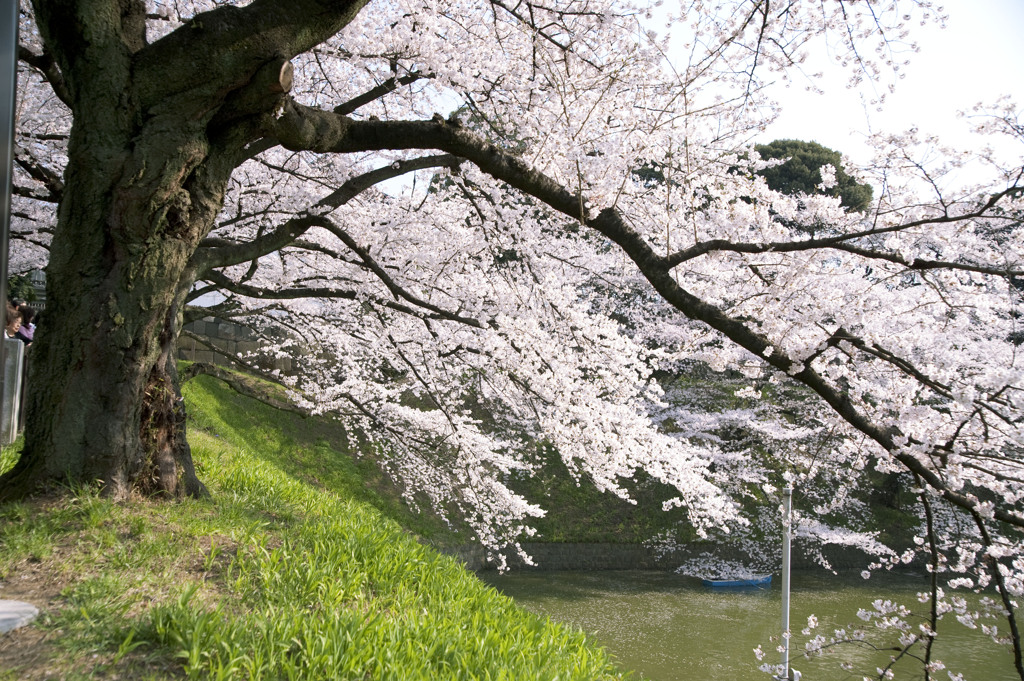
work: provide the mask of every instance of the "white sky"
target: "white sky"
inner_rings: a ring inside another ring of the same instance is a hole
[[[897,132],[916,126],[924,134],[936,134],[944,144],[966,148],[979,146],[978,138],[969,132],[970,123],[957,117],[957,112],[970,110],[977,102],[993,102],[999,95],[1008,94],[1018,106],[1024,106],[1024,0],[946,0],[943,6],[948,17],[946,28],[914,26],[909,39],[918,43],[920,52],[908,54],[911,63],[905,67],[905,77],[897,82],[895,93],[887,95],[882,113],[871,109],[864,103],[868,98],[846,88],[846,76],[829,77],[839,69],[826,70],[824,64],[809,65],[807,71],[826,71],[826,80],[819,84],[825,94],[808,93],[803,82],[795,82],[787,89],[777,88],[772,94],[783,105],[783,113],[759,141],[787,138],[815,141],[848,155],[856,162],[868,162],[870,151],[860,142],[869,131]]]

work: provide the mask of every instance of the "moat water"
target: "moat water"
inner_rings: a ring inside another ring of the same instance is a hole
[[[776,649],[780,630],[781,592],[777,574],[770,589],[716,590],[703,586],[700,580],[663,572],[631,571],[573,572],[523,572],[505,574],[481,573],[481,578],[528,610],[581,629],[612,653],[622,669],[633,670],[654,681],[771,681],[771,675],[757,669],[763,662],[779,663],[780,656]],[[800,572],[793,575],[791,615],[791,666],[802,673],[804,681],[839,681],[878,677],[877,668],[888,665],[893,652],[871,648],[895,645],[895,635],[880,632],[856,616],[876,599],[898,601],[918,615],[927,614],[927,605],[919,602],[916,594],[929,588],[926,575],[875,575],[865,581],[857,573],[835,576],[820,572]],[[961,672],[965,681],[999,681],[1017,679],[1010,647],[996,644],[978,629],[972,630],[960,624],[952,613],[940,620],[932,655],[946,664],[946,669],[932,675],[933,679],[949,680],[948,671]],[[815,632],[829,636],[835,629],[854,625],[870,631],[869,645],[843,644],[810,659],[801,654],[809,637],[800,633],[812,613],[819,620]],[[920,662],[909,657],[899,660],[894,667],[896,679],[923,679]],[[1005,619],[985,620],[1004,634],[1008,631]],[[753,650],[760,646],[766,655],[759,663]]]

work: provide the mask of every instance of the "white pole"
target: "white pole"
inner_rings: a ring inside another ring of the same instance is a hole
[[[787,681],[800,678],[800,674],[794,670],[792,676],[789,664],[790,632],[790,595],[792,499],[793,487],[787,483],[783,490],[783,524],[782,567],[782,674],[779,678]]]

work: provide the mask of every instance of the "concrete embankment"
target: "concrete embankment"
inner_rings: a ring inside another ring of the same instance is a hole
[[[740,564],[748,564],[749,558],[740,552],[709,544],[688,545],[668,551],[638,544],[578,543],[533,543],[522,543],[524,549],[532,558],[535,565],[531,566],[514,556],[509,557],[509,569],[556,570],[674,570],[682,564],[710,553],[717,559]],[[864,569],[872,560],[860,551],[838,547],[828,547],[824,553],[834,570]],[[485,550],[478,546],[464,546],[442,550],[463,562],[468,569],[476,571],[494,569],[494,563],[488,560]],[[820,569],[820,564],[810,555],[794,550],[793,569]]]

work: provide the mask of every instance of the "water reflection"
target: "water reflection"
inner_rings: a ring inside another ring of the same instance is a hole
[[[766,661],[779,662],[775,647],[779,630],[781,596],[777,582],[769,589],[715,590],[703,586],[698,579],[658,572],[524,572],[505,575],[482,573],[482,578],[529,610],[581,628],[613,653],[623,668],[637,670],[653,681],[690,681],[712,679],[735,681],[770,681],[771,677],[760,671],[752,650],[760,644],[767,654]],[[808,660],[798,654],[807,638],[799,634],[811,613],[819,618],[818,632],[826,634],[851,623],[864,624],[855,613],[877,598],[896,600],[922,614],[926,610],[914,595],[928,586],[926,576],[876,576],[865,582],[858,576],[834,576],[818,573],[796,573],[792,585],[793,666],[802,672],[806,681],[856,679],[876,675],[875,668],[888,662],[891,653],[846,644],[825,657]],[[1016,679],[1010,649],[994,644],[979,631],[967,630],[948,615],[941,621],[934,655],[952,669],[963,672],[966,680],[995,681]],[[920,663],[905,659],[896,665],[897,679],[921,679]],[[948,679],[945,670],[932,678]],[[852,666],[848,672],[840,668],[841,662]]]

